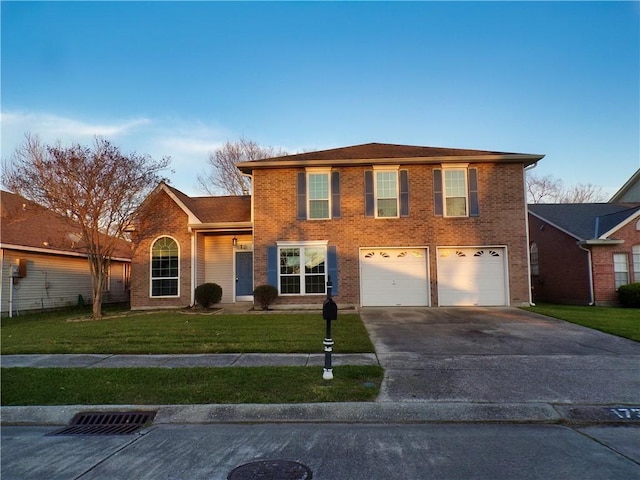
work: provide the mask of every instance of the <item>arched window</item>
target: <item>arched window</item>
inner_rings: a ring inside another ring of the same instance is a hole
[[[151,297],[170,297],[179,295],[179,250],[177,242],[171,238],[166,236],[158,238],[153,244],[151,251]]]
[[[539,262],[538,249],[537,245],[534,241],[530,247],[530,257],[531,271],[531,275],[539,275]]]

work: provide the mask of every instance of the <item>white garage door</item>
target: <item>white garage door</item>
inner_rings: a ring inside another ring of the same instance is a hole
[[[377,248],[377,249],[360,249],[360,270],[361,302],[362,306],[429,306],[429,284],[427,276],[427,250],[423,248]]]
[[[506,272],[506,252],[504,248],[494,247],[481,247],[477,248],[437,248],[438,305],[443,306],[503,306],[508,304],[507,297]]]

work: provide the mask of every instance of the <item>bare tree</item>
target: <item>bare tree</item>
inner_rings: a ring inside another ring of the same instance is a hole
[[[149,192],[162,179],[158,173],[168,167],[170,159],[154,160],[147,155],[133,153],[126,155],[107,140],[96,137],[92,147],[75,144],[69,147],[43,145],[38,137],[27,134],[25,142],[17,148],[10,163],[4,166],[2,182],[9,190],[44,206],[76,223],[82,231],[82,242],[87,253],[92,281],[93,305],[93,319],[101,318],[102,294],[111,258],[117,245],[126,235],[125,230],[135,209]]]
[[[527,199],[528,203],[589,203],[605,201],[606,196],[601,187],[590,184],[579,184],[566,188],[562,180],[551,175],[539,176],[529,172],[526,177]]]
[[[526,177],[527,199],[528,203],[554,203],[556,197],[563,187],[561,179],[557,179],[550,175],[540,177],[529,172]]]
[[[247,195],[250,191],[250,180],[237,169],[236,163],[278,156],[287,155],[287,152],[271,147],[261,147],[255,142],[242,138],[235,142],[227,142],[220,148],[210,153],[207,162],[209,169],[204,175],[198,175],[196,189],[210,195],[222,194],[235,195]]]

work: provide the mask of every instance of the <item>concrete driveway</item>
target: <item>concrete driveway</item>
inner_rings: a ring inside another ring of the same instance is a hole
[[[514,308],[362,308],[361,316],[375,345],[379,360],[386,372],[378,402],[403,402],[469,402],[514,403],[540,402],[556,404],[607,405],[638,405],[640,401],[640,343]]]

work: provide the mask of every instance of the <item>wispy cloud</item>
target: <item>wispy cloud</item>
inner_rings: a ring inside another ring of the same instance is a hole
[[[25,141],[25,133],[37,135],[45,143],[60,143],[65,146],[76,142],[87,144],[96,136],[101,136],[110,140],[117,144],[126,152],[135,152],[148,154],[155,158],[171,156],[173,173],[169,177],[175,186],[188,194],[193,194],[197,176],[205,171],[208,153],[217,149],[227,140],[236,140],[232,133],[218,125],[206,124],[201,121],[176,118],[157,118],[135,117],[109,121],[97,120],[85,120],[45,112],[3,111],[0,115],[2,134],[1,150],[3,159],[8,159],[19,145]]]

